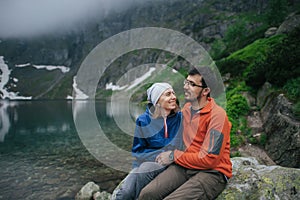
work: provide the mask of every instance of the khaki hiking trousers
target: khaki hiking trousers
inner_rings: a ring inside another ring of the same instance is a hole
[[[227,179],[222,173],[214,171],[213,172],[197,170],[193,170],[185,168],[175,164],[171,164],[166,170],[161,173],[151,182],[143,188],[138,198],[140,200],[162,200],[160,199],[169,200],[195,200],[199,199],[204,200],[211,200],[216,198],[225,188],[227,183]]]

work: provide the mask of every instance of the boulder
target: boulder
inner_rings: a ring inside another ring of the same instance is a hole
[[[296,120],[294,116],[293,117],[292,106],[293,104],[282,94],[278,95],[271,95],[268,97],[264,106],[261,110],[261,113],[264,131],[267,137],[266,140],[265,149],[270,157],[276,164],[281,166],[288,167],[300,168],[300,161],[299,157],[300,153],[300,122]]]
[[[275,35],[278,28],[276,27],[271,27],[268,29],[267,30],[265,33],[265,37],[267,38],[272,36]]]
[[[295,28],[300,27],[300,14],[298,13],[293,13],[289,15],[285,20],[279,27],[276,32],[276,34],[279,34],[288,33],[294,30]]]
[[[96,200],[110,200],[111,198],[111,194],[107,192],[103,191],[101,192],[97,192],[93,195],[93,199]]]
[[[255,158],[236,157],[231,159],[233,164],[233,176],[230,180],[225,190],[218,196],[217,200],[230,199],[262,199],[300,199],[300,169],[292,168],[287,168],[276,165],[272,166],[260,165]]]
[[[96,184],[93,182],[88,182],[87,184],[82,187],[80,191],[79,191],[75,197],[75,200],[89,200],[94,196],[92,195],[100,190],[100,187]]]
[[[230,180],[224,191],[218,196],[217,200],[230,199],[262,199],[260,200],[269,199],[280,199],[285,200],[300,199],[300,169],[282,167],[277,165],[269,166],[265,165],[261,165],[255,158],[251,157],[236,157],[231,159],[233,166],[233,176]],[[109,200],[112,195],[104,191],[99,191],[94,194],[94,198],[90,191],[89,194],[91,195],[86,199]]]
[[[274,88],[272,88],[272,86],[269,82],[265,82],[263,86],[258,90],[256,98],[256,106],[259,108],[263,107],[268,96],[274,92]]]
[[[300,122],[295,118],[292,108],[294,104],[286,98],[284,94],[278,94],[274,89],[270,83],[266,82],[260,90],[258,91],[256,99],[256,107],[261,109],[259,110],[253,110],[250,114],[247,119],[248,126],[252,131],[252,135],[255,137],[259,137],[262,135],[266,135],[266,141],[264,148],[267,153],[272,160],[278,165],[286,167],[300,168],[300,161],[299,157],[300,153]]]

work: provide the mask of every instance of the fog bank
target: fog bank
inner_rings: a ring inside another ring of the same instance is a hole
[[[99,20],[107,15],[111,10],[118,11],[123,10],[135,3],[146,2],[141,0],[0,0],[0,38],[15,37],[27,37],[50,33],[59,33],[75,29],[92,20]]]

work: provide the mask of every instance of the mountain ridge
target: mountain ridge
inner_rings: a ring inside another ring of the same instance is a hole
[[[226,29],[234,22],[234,19],[229,19],[231,15],[238,14],[252,10],[259,13],[266,9],[266,1],[260,1],[259,7],[254,0],[246,3],[240,0],[232,1],[232,5],[228,5],[222,1],[188,1],[171,1],[157,2],[151,5],[151,1],[131,7],[126,13],[113,13],[109,15],[104,19],[96,23],[87,24],[79,31],[66,34],[65,35],[59,34],[55,36],[46,35],[33,38],[13,39],[2,39],[0,45],[0,55],[3,56],[9,67],[12,71],[12,76],[16,76],[20,81],[17,87],[10,89],[15,92],[19,92],[22,95],[28,95],[35,99],[65,99],[68,95],[72,94],[72,81],[80,65],[85,57],[96,45],[115,34],[127,30],[138,27],[153,26],[169,28],[183,33],[193,38],[207,50],[211,48],[213,38],[219,38],[224,37]],[[55,87],[46,84],[43,88],[34,87],[36,86],[30,82],[41,84],[41,80],[34,77],[29,78],[23,77],[22,73],[18,73],[15,65],[23,64],[26,63],[31,63],[35,65],[61,65],[70,68],[69,72],[65,74],[60,74],[50,71],[51,75],[46,75],[45,79],[49,76],[57,80],[49,84],[55,84]],[[113,70],[114,74],[105,77],[103,82],[100,80],[99,87],[103,89],[106,81],[115,82],[121,74],[116,73],[119,70]],[[147,59],[155,64],[157,55]],[[119,67],[123,65],[129,65],[124,62],[114,67]],[[32,92],[36,90],[41,92]],[[137,64],[142,63],[140,60]],[[60,88],[58,92],[56,88]],[[222,15],[226,17],[221,18]]]

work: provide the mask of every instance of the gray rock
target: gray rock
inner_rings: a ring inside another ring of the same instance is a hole
[[[98,192],[93,195],[93,199],[96,200],[106,200],[111,199],[111,194],[107,192],[103,191],[104,192]]]
[[[278,27],[270,27],[265,33],[265,37],[267,38],[272,36],[276,34],[277,28]]]
[[[88,182],[86,185],[85,184],[77,194],[75,198],[75,200],[89,200],[94,196],[92,195],[100,190],[100,187],[96,184],[93,182]]]
[[[237,157],[231,159],[233,164],[233,177],[229,181],[229,183],[224,191],[219,196],[216,200],[231,199],[250,199],[248,200],[257,199],[263,200],[268,199],[276,199],[287,200],[300,199],[300,169],[290,168],[281,167],[276,165],[272,166],[260,165],[256,159],[253,158]]]
[[[273,92],[274,92],[274,89],[273,89],[271,84],[267,82],[258,90],[258,91],[256,99],[256,104],[259,108],[263,107],[268,96]]]
[[[255,109],[256,109],[256,99],[248,90],[247,92],[243,92],[242,95],[245,97],[250,108]]]
[[[300,15],[295,13],[293,13],[289,15],[286,19],[279,27],[276,33],[277,34],[288,33],[294,30],[295,28],[300,27]]]
[[[253,111],[249,114],[251,115],[248,115],[247,120],[247,125],[250,129],[251,127],[251,132],[253,136],[258,133],[264,132],[263,131],[263,124],[261,120],[260,114],[261,113],[257,111]]]
[[[261,165],[255,158],[247,157],[236,157],[231,159],[233,166],[233,175],[224,191],[218,196],[217,200],[230,199],[241,199],[241,200],[245,199],[254,200],[258,199],[262,200],[273,199],[289,200],[300,199],[300,169],[283,167],[276,165],[271,166]],[[93,198],[99,200],[108,200],[111,198],[111,194],[104,192],[96,192]],[[88,198],[92,200],[92,195]]]
[[[271,95],[267,100],[265,106],[261,109],[261,113],[262,119],[264,126],[264,131],[267,136],[265,148],[266,151],[272,160],[278,165],[288,167],[300,168],[300,122],[296,120],[293,116],[292,111],[292,103],[282,94],[278,95]]]
[[[256,145],[253,145],[249,143],[242,146],[238,149],[240,153],[241,157],[254,157],[259,163],[264,165],[271,166],[276,165],[276,164],[269,156],[266,152],[265,150],[260,147]],[[260,134],[255,134],[258,135]],[[258,137],[260,137],[259,135]]]
[[[248,127],[251,128],[252,136],[256,137],[259,142],[259,137],[262,135],[266,135],[266,142],[264,148],[269,156],[276,164],[281,166],[288,167],[300,168],[300,122],[295,117],[292,110],[293,104],[282,94],[278,94],[274,89],[270,83],[266,82],[259,90],[256,97],[256,107],[261,109],[260,111],[256,110],[251,111],[250,115],[247,118]]]

